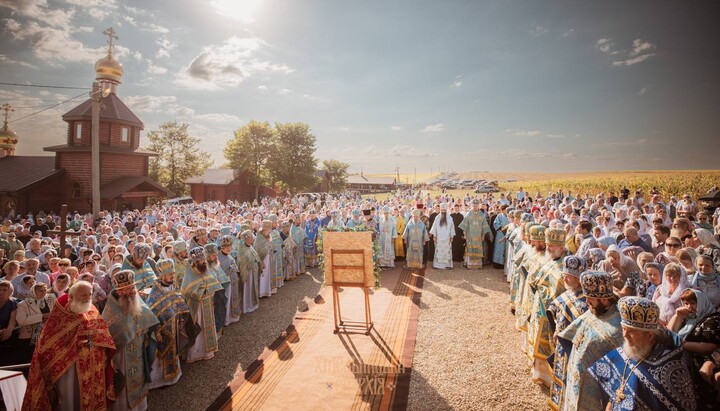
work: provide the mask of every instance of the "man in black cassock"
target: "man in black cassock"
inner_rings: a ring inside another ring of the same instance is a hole
[[[458,227],[464,218],[460,208],[460,203],[455,203],[451,217],[454,223],[455,229],[455,235],[452,242],[452,249],[453,261],[458,262],[464,261],[465,240],[463,231]]]

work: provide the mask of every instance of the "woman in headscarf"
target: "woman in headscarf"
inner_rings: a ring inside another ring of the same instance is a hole
[[[700,255],[696,258],[695,262],[697,269],[696,273],[692,277],[690,281],[692,287],[700,290],[705,293],[715,308],[720,307],[720,274],[718,274],[716,266],[711,258],[706,255]]]
[[[599,238],[598,237],[597,243],[599,248],[605,251],[612,245],[617,245],[616,240],[614,237],[610,236],[603,236]]]
[[[602,249],[598,248],[593,248],[589,250],[588,267],[593,271],[600,271],[600,264],[606,259],[605,253]]]
[[[682,302],[680,299],[682,292],[690,286],[689,280],[684,268],[680,265],[676,263],[670,263],[664,269],[662,282],[655,292],[652,300],[657,304],[660,310],[660,315],[659,322],[664,325],[668,324],[672,317],[675,313],[676,309],[682,306]]]
[[[712,354],[720,345],[720,315],[704,292],[693,289],[686,289],[680,296],[683,306],[677,309],[668,326],[671,331],[676,332],[681,339],[683,349],[689,353],[692,360],[692,375],[701,377],[694,380],[696,391],[699,396],[698,401],[699,409],[716,409],[717,405],[716,399],[717,392],[713,387],[712,378],[714,374],[714,366]]]
[[[697,228],[692,232],[692,237],[686,240],[686,245],[695,248],[698,254],[708,255],[712,258],[715,265],[716,266],[720,265],[720,244],[711,231],[704,228]]]
[[[631,272],[628,277],[623,288],[619,290],[616,289],[616,293],[621,296],[627,296],[631,295],[646,298],[648,288],[652,283],[649,281],[644,268],[646,264],[653,261],[653,257],[652,253],[646,252],[641,252],[637,258],[637,264],[640,270]],[[658,284],[660,283],[661,277],[658,277]],[[649,297],[653,297],[651,293]]]
[[[636,272],[640,270],[633,259],[627,256],[615,245],[610,245],[606,251],[606,260],[600,263],[600,270],[609,273],[613,276],[613,283],[615,287],[620,288],[624,287],[626,281],[631,272]]]
[[[665,265],[671,262],[678,262],[676,255],[678,251],[682,248],[682,241],[677,237],[671,236],[666,239],[665,244],[665,251],[664,251],[655,256],[655,261],[661,264]]]
[[[44,283],[36,283],[31,287],[27,298],[19,303],[17,307],[16,320],[18,325],[21,327],[18,338],[21,349],[20,354],[22,357],[19,363],[26,363],[30,361],[41,332],[45,321],[49,316],[53,306],[56,301],[56,296],[52,293],[47,293],[47,285]]]
[[[696,270],[694,264],[696,258],[698,254],[693,247],[686,247],[681,249],[677,252],[676,257],[678,261],[685,269],[687,275],[691,276],[695,274]]]

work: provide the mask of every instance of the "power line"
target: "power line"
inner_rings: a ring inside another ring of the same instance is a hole
[[[88,87],[78,87],[62,86],[46,85],[42,85],[26,84],[18,83],[0,82],[0,85],[18,86],[27,87],[47,88],[62,89],[88,90],[92,89]]]
[[[36,112],[27,115],[13,120],[9,123],[14,123],[21,120],[35,115],[53,108],[65,103],[83,96],[88,95],[86,94],[88,93],[84,92],[83,93],[51,106],[45,108]]]

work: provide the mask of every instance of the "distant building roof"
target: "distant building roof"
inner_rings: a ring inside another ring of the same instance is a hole
[[[185,180],[185,184],[199,184],[222,185],[228,185],[240,176],[240,171],[235,169],[207,169],[202,176],[198,176]]]
[[[170,197],[174,196],[174,193],[168,190],[149,178],[144,176],[134,177],[123,176],[111,182],[106,184],[100,188],[101,196],[102,199],[111,199],[119,197],[126,192],[141,185],[144,185],[152,191],[159,191]]]
[[[350,175],[347,179],[347,184],[384,185],[395,185],[395,177],[377,177],[361,175]]]
[[[100,121],[118,122],[141,128],[141,130],[144,126],[141,120],[113,93],[112,93],[102,100],[100,108]],[[69,111],[62,116],[63,121],[82,120],[91,120],[92,104],[92,100],[89,99]]]
[[[0,192],[15,192],[32,185],[56,174],[63,172],[63,170],[55,170],[55,157],[49,156],[10,156],[0,159],[0,188]]]

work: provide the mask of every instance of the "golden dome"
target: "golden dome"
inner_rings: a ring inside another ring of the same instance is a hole
[[[104,80],[120,84],[123,73],[122,65],[109,54],[106,57],[102,58],[95,63],[96,79],[100,81]]]
[[[5,122],[4,125],[0,130],[0,149],[14,149],[18,141],[18,137],[16,133],[9,128],[7,122]]]

